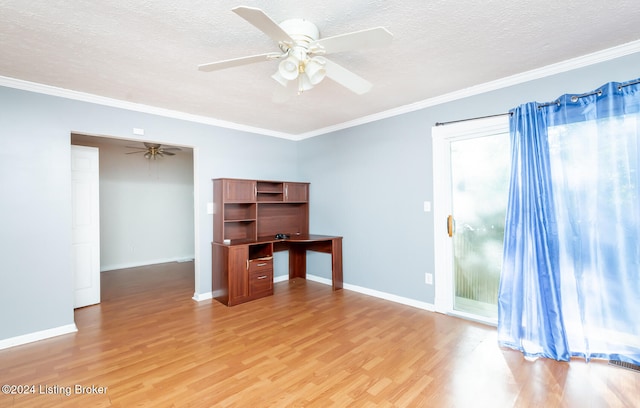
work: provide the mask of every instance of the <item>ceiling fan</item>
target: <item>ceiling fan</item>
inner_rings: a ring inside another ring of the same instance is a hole
[[[278,24],[260,9],[246,6],[238,6],[231,10],[277,42],[280,52],[272,52],[198,65],[200,71],[214,71],[254,63],[273,60],[280,60],[277,72],[271,77],[284,86],[296,81],[298,93],[309,90],[327,77],[357,94],[364,94],[372,88],[372,83],[323,56],[327,54],[366,48],[385,46],[391,43],[393,36],[385,27],[378,27],[320,39],[318,27],[311,22],[303,19],[290,19]]]
[[[180,151],[180,148],[172,147],[162,147],[162,144],[148,143],[144,142],[144,148],[140,147],[130,146],[126,146],[127,148],[140,149],[132,152],[125,153],[128,154],[144,153],[144,157],[148,159],[154,159],[154,160],[158,157],[164,157],[165,155],[172,156],[176,154],[171,151]]]

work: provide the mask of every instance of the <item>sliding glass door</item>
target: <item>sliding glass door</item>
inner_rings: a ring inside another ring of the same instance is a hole
[[[497,298],[503,250],[504,226],[509,180],[509,142],[508,123],[506,116],[489,120],[471,121],[456,125],[448,125],[434,129],[434,172],[437,176],[434,181],[435,192],[434,205],[440,211],[434,211],[436,231],[436,308],[440,311],[494,324],[497,322]]]

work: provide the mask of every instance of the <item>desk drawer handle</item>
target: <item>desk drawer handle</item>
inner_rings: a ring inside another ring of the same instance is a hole
[[[267,275],[261,275],[263,276],[258,276],[257,279],[259,280],[266,279],[267,277]]]
[[[266,263],[259,263],[255,266],[260,267],[265,266],[268,264]]]

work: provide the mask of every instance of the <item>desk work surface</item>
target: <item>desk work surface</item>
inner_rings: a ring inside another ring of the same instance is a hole
[[[276,239],[275,236],[267,236],[259,237],[256,239],[234,239],[224,244],[229,246],[238,245],[247,245],[265,243],[274,242],[272,243],[283,242],[313,242],[330,241],[336,239],[342,239],[342,236],[333,236],[314,234],[290,234],[287,238],[281,239]]]

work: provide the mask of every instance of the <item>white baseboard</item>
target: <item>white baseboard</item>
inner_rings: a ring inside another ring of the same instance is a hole
[[[371,296],[383,299],[421,309],[434,312],[435,310],[435,305],[428,303],[379,291],[355,285],[347,284],[343,284],[343,289],[349,290]],[[313,275],[307,275],[307,279],[312,281],[321,283],[332,287],[332,283],[331,279],[324,278]]]
[[[353,291],[367,295],[391,301],[397,303],[409,306],[428,311],[435,312],[435,305],[430,303],[422,302],[417,300],[391,294],[371,289],[349,284],[344,284],[344,289]]]
[[[312,281],[324,284],[330,286],[332,286],[332,280],[330,279],[325,278],[321,277],[315,275],[307,274],[306,279]]]
[[[177,262],[179,263],[193,261],[195,256],[187,256],[185,257],[180,257],[166,258],[151,260],[135,262],[118,264],[111,265],[101,266],[100,271],[103,272],[122,269],[139,267],[160,264],[164,263]]]
[[[289,278],[288,274],[284,275],[276,276],[274,278],[274,283],[282,282],[285,281],[289,280]]]
[[[31,333],[6,339],[0,340],[0,350],[21,345],[62,335],[77,332],[78,330],[75,324],[68,324],[70,325],[61,326],[54,328]]]
[[[427,311],[436,312],[435,305],[428,303],[375,290],[350,284],[343,284],[343,289],[349,290],[371,296],[387,300]],[[313,275],[307,275],[307,280],[316,282],[330,286],[332,286],[332,281],[329,279]],[[193,299],[197,301],[202,301],[214,298],[212,291],[204,294],[194,294]],[[289,280],[288,275],[274,276],[274,283],[276,283]]]
[[[213,299],[214,295],[213,291],[201,294],[195,293],[194,294],[192,298],[192,299],[199,302],[202,301]]]

